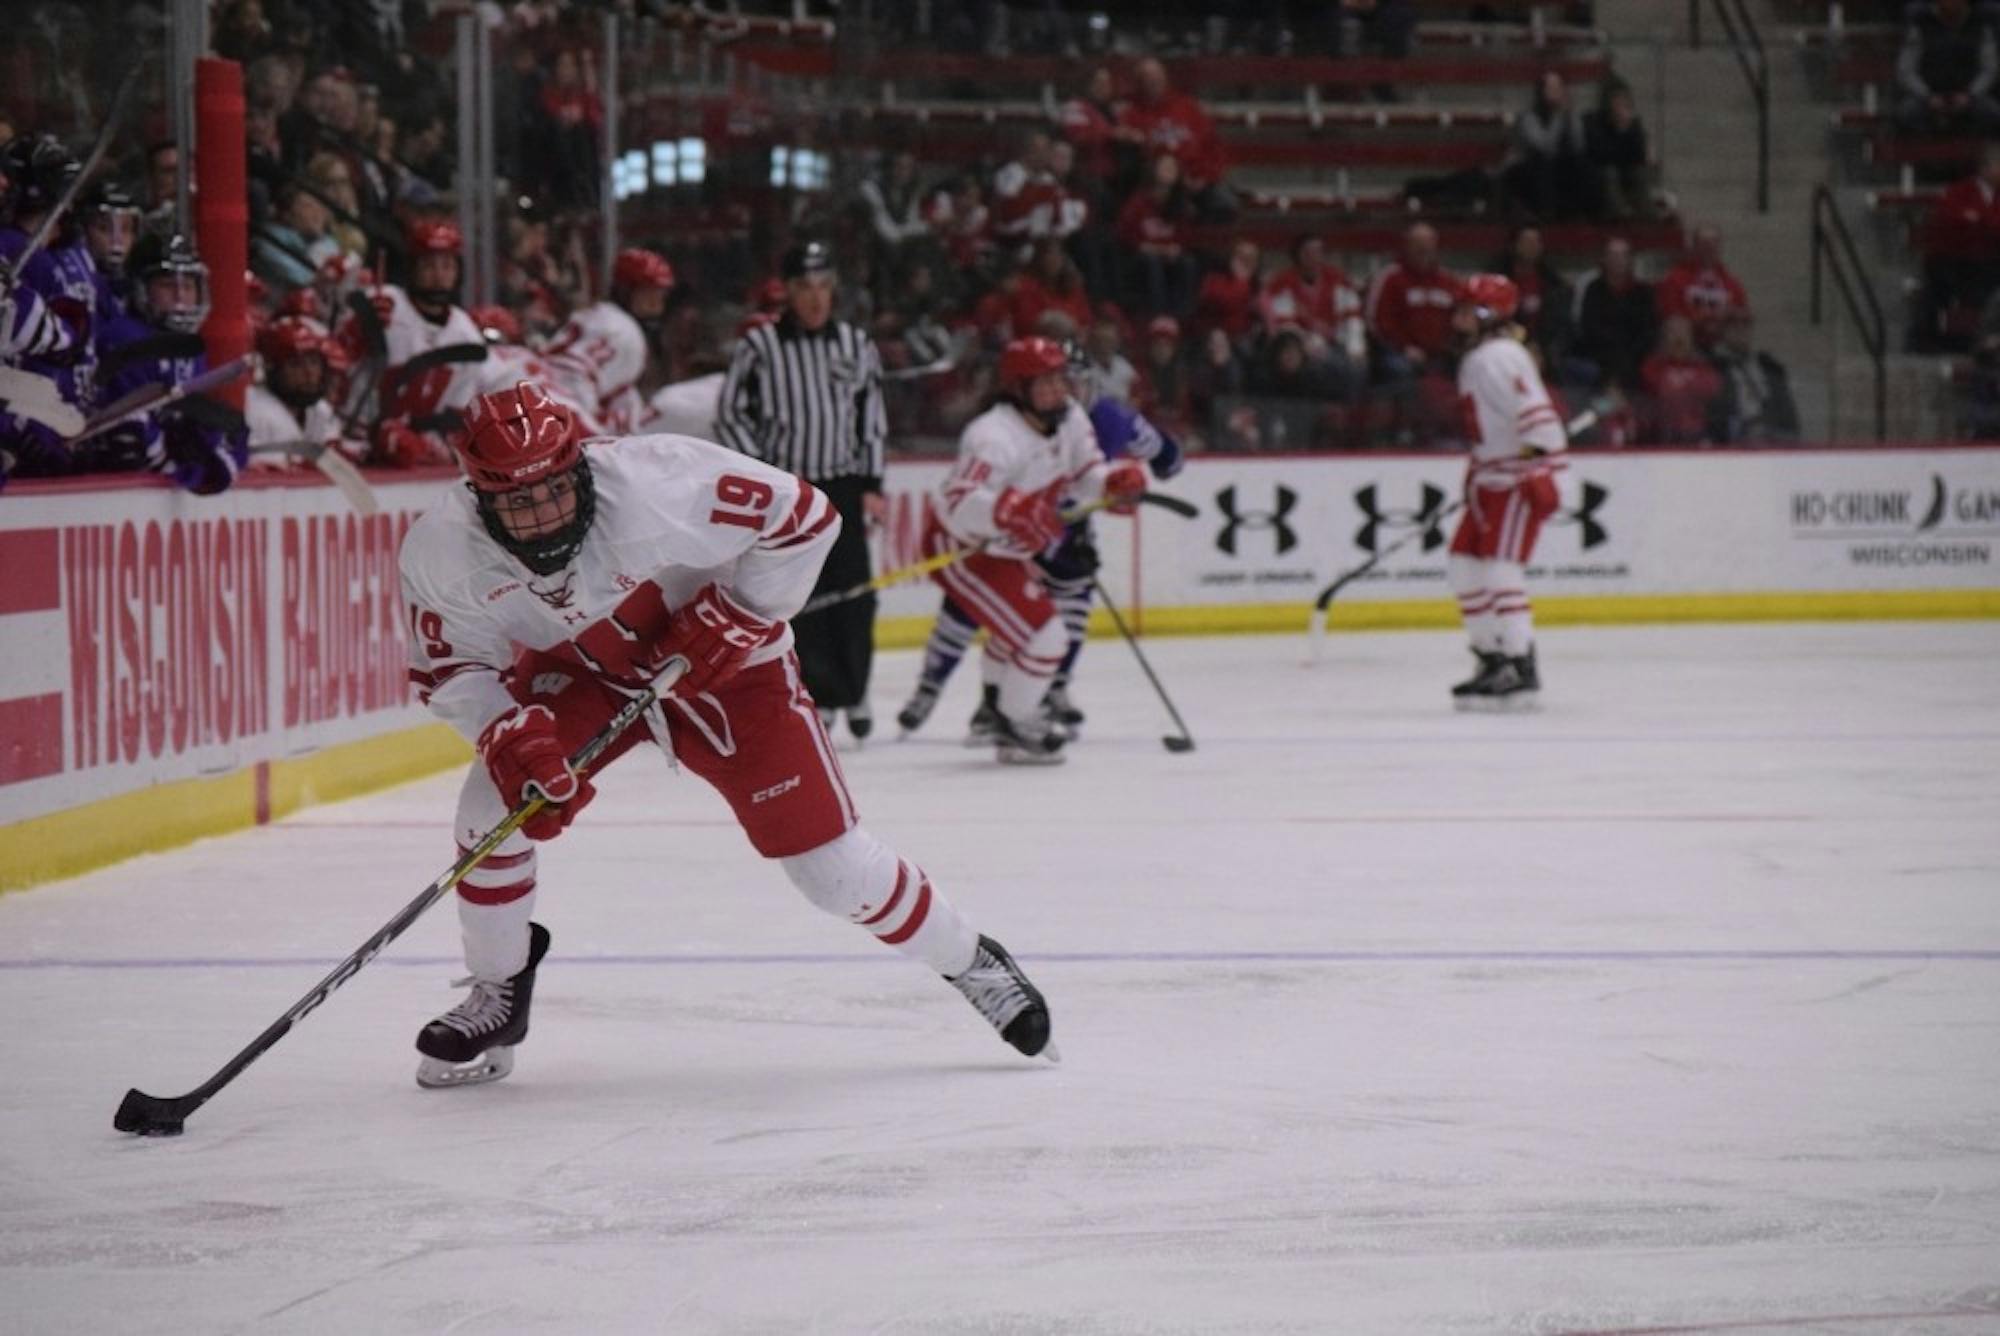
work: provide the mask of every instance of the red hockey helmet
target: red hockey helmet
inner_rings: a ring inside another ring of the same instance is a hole
[[[614,289],[627,292],[641,288],[672,289],[676,281],[674,271],[667,260],[655,252],[640,248],[628,248],[620,252],[615,259],[612,274],[612,285]]]
[[[432,217],[416,219],[409,224],[406,231],[406,244],[412,259],[425,254],[444,254],[463,256],[463,236],[457,224],[448,218]]]
[[[595,499],[593,477],[582,448],[583,432],[576,414],[531,382],[521,381],[512,389],[477,396],[468,412],[465,428],[453,441],[488,535],[537,575],[551,575],[567,564],[580,547],[594,517]]]
[[[1519,289],[1512,279],[1497,273],[1477,273],[1466,279],[1463,301],[1474,308],[1483,325],[1511,319],[1519,308]]]
[[[332,340],[323,325],[305,317],[287,316],[272,321],[257,334],[257,349],[265,364],[265,388],[294,410],[304,409],[326,396],[329,370],[333,367]]]
[[[495,304],[472,308],[468,314],[490,341],[497,341],[506,344],[518,345],[524,343],[524,330],[518,317],[506,307]]]
[[[1067,372],[1069,362],[1064,346],[1054,340],[1036,336],[1015,339],[1004,348],[999,364],[999,382],[1002,393],[1022,397],[1026,396],[1033,381],[1044,375]]]

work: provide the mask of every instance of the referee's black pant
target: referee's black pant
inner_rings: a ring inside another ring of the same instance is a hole
[[[873,631],[878,597],[873,592],[794,620],[793,626],[802,675],[815,702],[821,709],[850,708],[865,702],[873,655]],[[842,477],[813,482],[836,508],[842,519],[840,532],[821,571],[814,595],[859,585],[872,577],[866,523],[863,508],[864,481],[857,477]]]

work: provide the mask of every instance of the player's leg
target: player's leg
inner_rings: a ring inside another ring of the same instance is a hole
[[[1046,587],[1064,625],[1066,640],[1065,654],[1054,676],[1044,702],[1049,717],[1073,736],[1085,719],[1070,697],[1069,689],[1077,661],[1084,646],[1094,591],[1093,578],[1100,564],[1087,518],[1066,530],[1063,542],[1053,554],[1039,561]]]
[[[1476,708],[1490,698],[1493,679],[1505,662],[1496,612],[1497,591],[1493,586],[1491,555],[1498,542],[1499,507],[1491,490],[1474,488],[1454,533],[1448,556],[1448,580],[1458,600],[1461,618],[1478,665],[1471,677],[1453,686],[1451,693],[1455,707],[1465,709]]]
[[[986,628],[989,636],[989,655],[998,721],[996,736],[999,759],[1009,763],[1052,763],[1060,759],[1063,737],[1043,716],[1040,705],[1067,646],[1062,623],[1035,568],[1030,563],[979,554],[937,572],[937,578],[957,602]]]
[[[1506,666],[1495,683],[1494,700],[1512,709],[1533,703],[1541,689],[1533,635],[1532,606],[1525,586],[1525,565],[1531,557],[1544,519],[1557,508],[1557,494],[1553,477],[1539,473],[1509,491],[1490,568],[1494,597],[1493,616],[1497,619],[1500,650],[1506,657]]]
[[[547,930],[531,920],[538,885],[535,843],[517,831],[459,883],[457,900],[467,977],[456,985],[470,988],[464,1000],[423,1027],[415,1043],[422,1057],[416,1079],[429,1089],[496,1081],[512,1070],[514,1047],[526,1037],[536,970],[551,941]],[[510,675],[510,687],[519,702],[546,704],[558,720],[558,734],[566,751],[573,751],[603,727],[620,703],[577,669],[547,655],[524,655]],[[505,818],[509,808],[481,762],[474,760],[462,786],[456,816],[456,840],[461,854]],[[598,770],[637,743],[644,735],[632,729],[599,760]]]
[[[947,596],[942,603],[926,644],[920,678],[913,694],[898,715],[899,726],[907,733],[916,731],[927,720],[948,680],[969,649],[977,633],[978,624]]]
[[[740,672],[704,700],[670,703],[675,754],[682,764],[712,784],[732,806],[754,847],[767,858],[777,859],[796,887],[817,907],[860,927],[882,943],[927,964],[956,986],[1014,1047],[1032,1056],[1047,1047],[1047,1005],[999,945],[975,932],[917,863],[902,857],[861,827],[837,757],[789,657]]]

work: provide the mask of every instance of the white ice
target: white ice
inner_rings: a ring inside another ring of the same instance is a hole
[[[1029,968],[1050,997],[1063,1066],[1021,1061],[938,979],[809,906],[748,848],[714,795],[646,755],[620,762],[588,817],[546,852],[539,915],[555,933],[514,1077],[486,1088],[425,1093],[412,1082],[418,1024],[455,999],[456,923],[435,911],[167,1141],[119,1136],[110,1115],[128,1085],[167,1095],[195,1087],[449,863],[454,777],[441,777],[0,901],[0,1329],[8,1333],[1329,1333],[1697,1331],[1974,1334],[2000,1325],[2000,623],[1553,630],[1541,638],[1547,707],[1535,717],[1455,717],[1443,693],[1470,661],[1448,633],[1340,635],[1310,671],[1295,637],[1150,641],[1148,650],[1200,743],[1189,756],[1165,751],[1166,719],[1122,644],[1093,643],[1078,688],[1089,732],[1061,770],[1004,770],[956,743],[975,688],[968,667],[920,738],[847,754],[863,816]],[[877,708],[891,714],[915,675],[914,654],[880,663]]]

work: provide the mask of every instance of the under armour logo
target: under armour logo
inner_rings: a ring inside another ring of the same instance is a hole
[[[1216,495],[1216,505],[1227,521],[1216,542],[1217,547],[1226,554],[1233,556],[1237,554],[1237,532],[1243,528],[1275,530],[1276,553],[1283,554],[1298,544],[1298,537],[1286,518],[1298,503],[1298,494],[1290,488],[1280,485],[1275,488],[1276,500],[1275,508],[1270,510],[1239,511],[1236,502],[1236,490],[1233,485],[1221,489]]]
[[[1580,548],[1588,550],[1608,541],[1608,529],[1595,518],[1598,512],[1609,498],[1609,489],[1587,481],[1580,485],[1580,504],[1573,510],[1561,512],[1552,519],[1553,523],[1575,523],[1581,527]]]
[[[1364,523],[1355,536],[1356,546],[1370,552],[1376,552],[1381,529],[1385,528],[1422,527],[1421,551],[1430,552],[1447,541],[1439,526],[1442,509],[1449,495],[1442,489],[1427,483],[1421,486],[1419,507],[1415,510],[1385,509],[1379,503],[1377,486],[1371,483],[1354,492],[1354,501],[1364,517]]]

